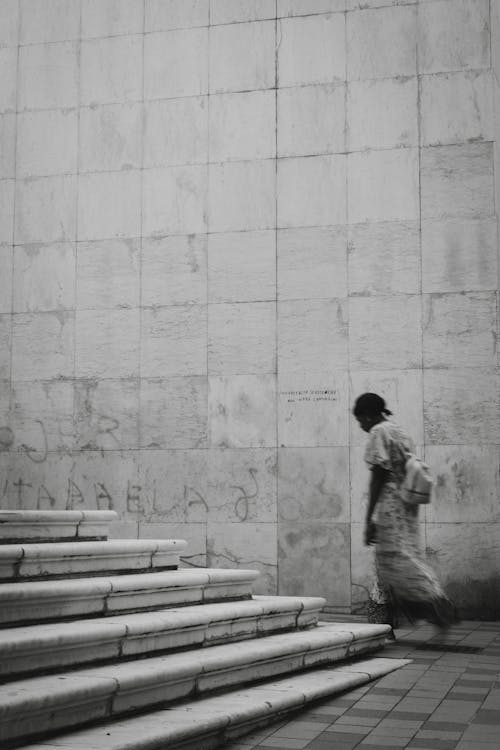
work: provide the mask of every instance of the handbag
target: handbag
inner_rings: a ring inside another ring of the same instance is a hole
[[[430,470],[427,464],[413,454],[409,454],[405,464],[405,475],[402,486],[403,501],[410,505],[428,504],[431,499],[433,480]]]

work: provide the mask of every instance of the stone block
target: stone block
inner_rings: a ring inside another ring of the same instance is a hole
[[[134,237],[140,235],[141,217],[141,170],[131,170],[130,171],[84,174],[79,175],[78,216],[78,237],[79,241],[103,239],[110,239],[116,237]]]
[[[76,249],[75,244],[62,242],[51,245],[25,245],[14,248],[14,269],[13,308],[14,312],[36,312],[66,309],[73,309],[75,305],[75,271]]]
[[[142,511],[144,494],[139,475],[139,453],[135,450],[128,451],[108,450],[81,450],[72,456],[73,463],[71,469],[65,479],[64,507],[78,510],[85,509],[114,510],[121,521],[135,522]]]
[[[363,610],[375,581],[375,560],[374,556],[375,548],[364,544],[364,523],[351,523],[351,604],[353,613]]]
[[[428,523],[461,523],[492,522],[500,520],[500,511],[497,501],[500,489],[499,446],[481,446],[473,445],[467,446],[431,445],[426,448],[425,458],[432,470],[435,479],[432,501],[426,508],[426,519]]]
[[[498,443],[500,434],[499,373],[495,369],[458,367],[454,369],[424,371],[424,423],[426,443],[439,444],[465,445]]]
[[[83,107],[80,111],[79,128],[79,168],[81,172],[106,171],[137,168],[141,167],[142,131],[142,104],[127,103],[87,108]]]
[[[256,22],[221,25],[210,29],[209,67],[210,71],[210,93],[219,93],[235,91],[250,91],[275,87],[275,21],[257,21]]]
[[[19,4],[18,0],[7,0],[3,3],[2,12],[2,25],[0,33],[0,47],[3,48],[11,46],[17,46],[18,40],[19,14]]]
[[[246,374],[227,377],[210,377],[209,382],[209,430],[210,448],[272,447],[276,445],[276,375],[258,375]]]
[[[281,87],[320,83],[332,83],[336,81],[345,81],[346,76],[345,61],[345,16],[341,14],[330,14],[328,15],[300,17],[282,19],[278,24],[278,31],[280,42],[278,46],[278,80]]]
[[[210,305],[208,312],[208,370],[211,375],[234,375],[247,373],[260,374],[276,372],[276,306],[274,302],[254,302]]]
[[[0,50],[0,64],[2,71],[2,75],[0,79],[0,112],[16,112],[16,94],[17,72],[17,47],[2,47]]]
[[[346,173],[346,157],[341,155],[281,159],[278,163],[277,210],[277,219],[279,228],[325,225],[346,224],[346,197],[345,193]]]
[[[303,300],[341,298],[347,296],[347,227],[339,226],[330,228],[316,227],[279,230],[277,234],[278,272],[278,296],[280,300],[295,299]]]
[[[45,176],[72,172],[76,172],[77,162],[77,141],[78,119],[76,110],[50,110],[35,112],[26,112],[18,115],[16,169],[19,177]]]
[[[15,184],[14,180],[0,180],[0,214],[2,217],[0,224],[0,242],[12,244],[14,237],[14,188]]]
[[[73,42],[53,43],[28,45],[19,47],[19,73],[18,96],[18,109],[57,108],[66,108],[75,107],[78,103],[78,43]]]
[[[184,554],[181,557],[182,564],[186,566],[202,567],[206,567],[206,526],[201,523],[163,523],[159,522],[151,523],[141,521],[138,525],[139,533],[139,538],[152,538],[156,539],[167,538],[179,538],[187,541],[187,547]]]
[[[352,12],[347,14],[347,77],[349,81],[402,76],[411,76],[416,74],[416,39],[417,27],[416,8],[412,6],[377,8]]]
[[[209,25],[209,10],[210,0],[190,0],[190,3],[183,0],[148,0],[145,6],[146,15],[145,20],[145,28],[146,32],[155,31],[166,31],[174,29],[207,26]]]
[[[277,0],[278,16],[296,16],[314,14],[327,13],[345,10],[345,0]]]
[[[37,443],[30,455],[26,450],[17,451],[9,454],[3,454],[9,459],[6,467],[4,483],[2,487],[2,509],[16,509],[61,510],[72,509],[76,493],[71,481],[74,462],[72,456],[59,453],[49,452],[44,461],[39,461],[44,456],[36,450],[39,444],[37,439]],[[73,526],[70,535],[75,536]],[[79,505],[77,509],[81,510],[84,505]],[[40,532],[35,532],[38,539]]]
[[[143,306],[156,306],[206,303],[207,291],[207,235],[180,235],[153,239],[142,239],[142,263],[141,270],[142,302]]]
[[[216,234],[209,234],[208,239],[208,283],[209,303],[227,302],[246,302],[262,300],[271,300],[276,298],[276,233],[272,231],[239,232]]]
[[[134,308],[139,305],[140,267],[140,249],[138,240],[128,240],[107,240],[78,244],[77,265],[77,308],[84,309]]]
[[[71,241],[76,239],[76,195],[77,185],[76,176],[56,176],[31,180],[16,181],[15,243],[20,244],[46,242]]]
[[[494,292],[486,293],[470,292],[459,294],[437,294],[425,295],[423,299],[423,354],[425,367],[455,367],[458,362],[467,362],[468,367],[492,367],[496,365],[496,331],[497,323],[496,296]]]
[[[146,100],[155,99],[202,95],[208,92],[208,70],[206,62],[208,54],[208,28],[194,28],[147,34],[144,39],[144,95]]]
[[[419,165],[417,149],[399,149],[350,153],[347,158],[347,196],[349,223],[377,221],[419,220],[419,182],[418,173]]]
[[[141,35],[111,37],[83,41],[81,47],[81,70],[80,97],[82,105],[92,105],[109,103],[141,101],[142,95],[142,58],[143,44]]]
[[[143,448],[170,448],[186,449],[207,447],[207,377],[192,377],[179,377],[149,380],[142,377],[141,384],[140,443]]]
[[[497,267],[497,228],[495,219],[466,219],[458,218],[446,220],[427,220],[422,222],[422,288],[424,292],[445,292],[478,291],[492,289],[496,287]]]
[[[431,145],[454,144],[464,141],[493,140],[493,83],[490,71],[470,71],[464,72],[422,76],[421,81],[420,103],[421,119],[421,145]]]
[[[423,219],[454,217],[466,218],[488,216],[494,214],[493,159],[492,143],[475,143],[458,145],[428,147],[421,149],[421,209]]]
[[[16,115],[8,113],[0,116],[0,174],[3,179],[8,178],[14,178],[16,170],[16,136]]]
[[[207,481],[208,463],[207,450],[188,449],[190,450],[146,450],[141,452],[140,465],[141,504],[138,517],[141,524],[163,523],[165,530],[168,524],[201,524],[207,520],[208,506],[208,496]],[[203,551],[198,544],[198,549],[192,551],[198,555],[206,552],[203,544]],[[169,531],[168,538],[172,538],[173,531]]]
[[[74,313],[58,311],[53,313],[21,314],[14,316],[13,323],[12,354],[12,375],[13,381],[28,381],[68,377],[73,377],[74,368],[75,324]]]
[[[2,314],[0,317],[0,341],[1,345],[0,356],[0,377],[5,383],[6,387],[10,380],[11,372],[12,344],[12,318],[10,314]],[[5,436],[5,439],[11,441],[10,428],[7,428],[8,431]],[[6,405],[8,409],[8,399],[6,399]]]
[[[280,522],[300,522],[319,521],[327,523],[349,521],[349,464],[347,447],[326,448],[280,448],[278,454],[278,518]]]
[[[0,244],[0,266],[2,269],[2,273],[0,276],[0,313],[10,313],[12,309],[12,289],[13,267],[13,247],[10,245],[5,244],[5,245]]]
[[[192,234],[206,231],[207,174],[207,166],[181,166],[145,170],[143,174],[143,235],[183,234]]]
[[[65,41],[78,39],[80,34],[80,5],[79,0],[38,0],[38,2],[19,2],[20,17],[19,40],[21,45],[40,43]]]
[[[207,523],[207,561],[210,566],[217,568],[248,568],[259,571],[260,575],[253,585],[253,592],[257,594],[275,594],[277,589],[276,523]]]
[[[348,411],[349,407],[347,375],[338,372],[308,373],[280,373],[279,378],[278,409],[278,445],[282,447],[303,447],[344,446],[348,445]]]
[[[348,264],[349,295],[357,295],[417,294],[420,290],[420,235],[418,222],[400,222],[392,221],[353,225],[349,227]]]
[[[350,524],[340,523],[325,523],[323,520],[291,523],[280,522],[278,533],[279,587],[280,594],[297,596],[306,592],[310,596],[323,596],[328,604],[338,607],[348,607],[350,603]]]
[[[75,371],[76,377],[91,378],[126,378],[139,376],[139,351],[140,313],[139,309],[126,310],[128,309],[98,310],[78,310],[76,314]]]
[[[352,81],[348,86],[347,111],[347,146],[349,151],[356,151],[371,148],[386,149],[418,145],[417,114],[418,86],[416,77],[398,78]],[[370,112],[370,117],[366,118],[366,112]]]
[[[388,409],[394,413],[392,418],[402,428],[417,446],[423,445],[424,441],[423,414],[423,375],[421,369],[402,370],[398,371],[386,369],[385,371],[351,371],[350,380],[350,391],[352,402],[348,407],[351,412],[356,398],[365,392],[375,392],[385,399]],[[361,429],[352,414],[350,421],[351,429],[350,442],[351,446],[365,446],[367,435]],[[391,360],[388,359],[387,365],[392,366]]]
[[[274,228],[276,220],[276,165],[274,160],[261,160],[257,161],[228,163],[209,166],[209,232],[217,232],[237,231]]]
[[[386,6],[403,5],[410,5],[414,4],[414,0],[346,0],[346,9],[348,12],[352,10],[362,10],[370,8],[381,8]]]
[[[144,128],[144,167],[148,167],[206,163],[208,159],[208,110],[207,97],[191,97],[161,101],[147,102],[145,106]]]
[[[276,17],[276,4],[275,0],[210,0],[210,24],[222,24],[270,19]]]
[[[209,451],[207,506],[207,521],[214,523],[262,522],[271,523],[277,521],[276,492],[277,458],[275,448],[241,450],[237,449],[218,449]]]
[[[146,377],[162,377],[196,375],[207,375],[207,315],[206,306],[197,305],[175,306],[142,310],[141,347],[141,376]]]
[[[292,87],[278,90],[278,121],[277,125],[278,147],[278,156],[303,156],[330,153],[341,153],[345,151],[345,85],[320,84],[322,85]]]
[[[82,0],[81,17],[82,38],[103,37],[108,37],[117,35],[138,34],[142,33],[144,20],[143,4],[138,0],[91,0]]]
[[[426,73],[485,68],[490,65],[490,43],[489,4],[488,0],[454,0],[450,3],[444,2],[425,3],[419,9],[418,24],[419,73]]]
[[[418,295],[385,296],[383,297],[352,297],[349,302],[350,359],[352,367],[359,369],[369,369],[386,370],[389,364],[393,369],[409,369],[418,368],[422,366],[421,323],[421,301]]]
[[[139,445],[139,382],[135,379],[105,379],[101,380],[78,380],[75,384],[75,439],[77,449],[88,451],[136,449]]]
[[[276,91],[248,91],[250,92],[213,95],[210,100],[209,141],[210,160],[217,162],[236,160],[246,160],[274,158],[276,150]]]
[[[470,617],[479,615],[488,619],[496,619],[498,615],[498,572],[500,565],[500,524],[491,523],[465,523],[461,524],[449,523],[429,523],[426,528],[427,542],[427,556],[441,578],[447,592],[464,613]]]
[[[278,369],[280,373],[300,373],[305,371],[311,373],[328,372],[346,368],[348,355],[347,328],[348,324],[347,317],[346,300],[328,299],[326,300],[295,300],[279,302],[278,307]]]

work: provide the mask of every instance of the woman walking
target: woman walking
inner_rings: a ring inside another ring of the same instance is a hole
[[[445,594],[434,572],[424,560],[419,550],[418,535],[418,506],[405,503],[402,487],[405,476],[405,464],[409,453],[413,452],[412,442],[394,422],[388,419],[391,415],[383,399],[375,393],[365,393],[356,400],[353,413],[362,429],[369,434],[364,458],[371,470],[365,532],[365,544],[375,544],[376,566],[380,587],[388,593],[396,609],[400,609],[409,620],[424,619],[444,629],[457,620],[455,607]],[[373,518],[376,510],[376,523]]]

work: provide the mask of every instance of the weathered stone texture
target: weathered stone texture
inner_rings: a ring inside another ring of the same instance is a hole
[[[498,243],[500,180],[500,10],[493,0],[241,0],[42,0],[5,0],[0,29],[0,494],[2,508],[117,509],[116,536],[188,538],[186,565],[257,566],[262,572],[260,592],[323,594],[331,607],[362,609],[373,580],[373,552],[361,541],[369,472],[362,459],[366,437],[351,414],[352,402],[363,391],[379,392],[436,474],[435,500],[421,515],[422,532],[446,585],[468,615],[498,616],[491,602],[498,587],[498,446],[500,442]]]

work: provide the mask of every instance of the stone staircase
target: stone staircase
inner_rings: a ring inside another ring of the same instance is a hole
[[[317,597],[252,596],[252,585],[259,573],[251,570],[179,569],[179,558],[187,543],[181,540],[107,540],[108,524],[116,518],[113,512],[0,511],[0,747],[112,750],[209,750],[320,698],[341,692],[383,675],[407,662],[370,656],[383,646],[389,626],[358,623],[317,623],[325,600]]]

